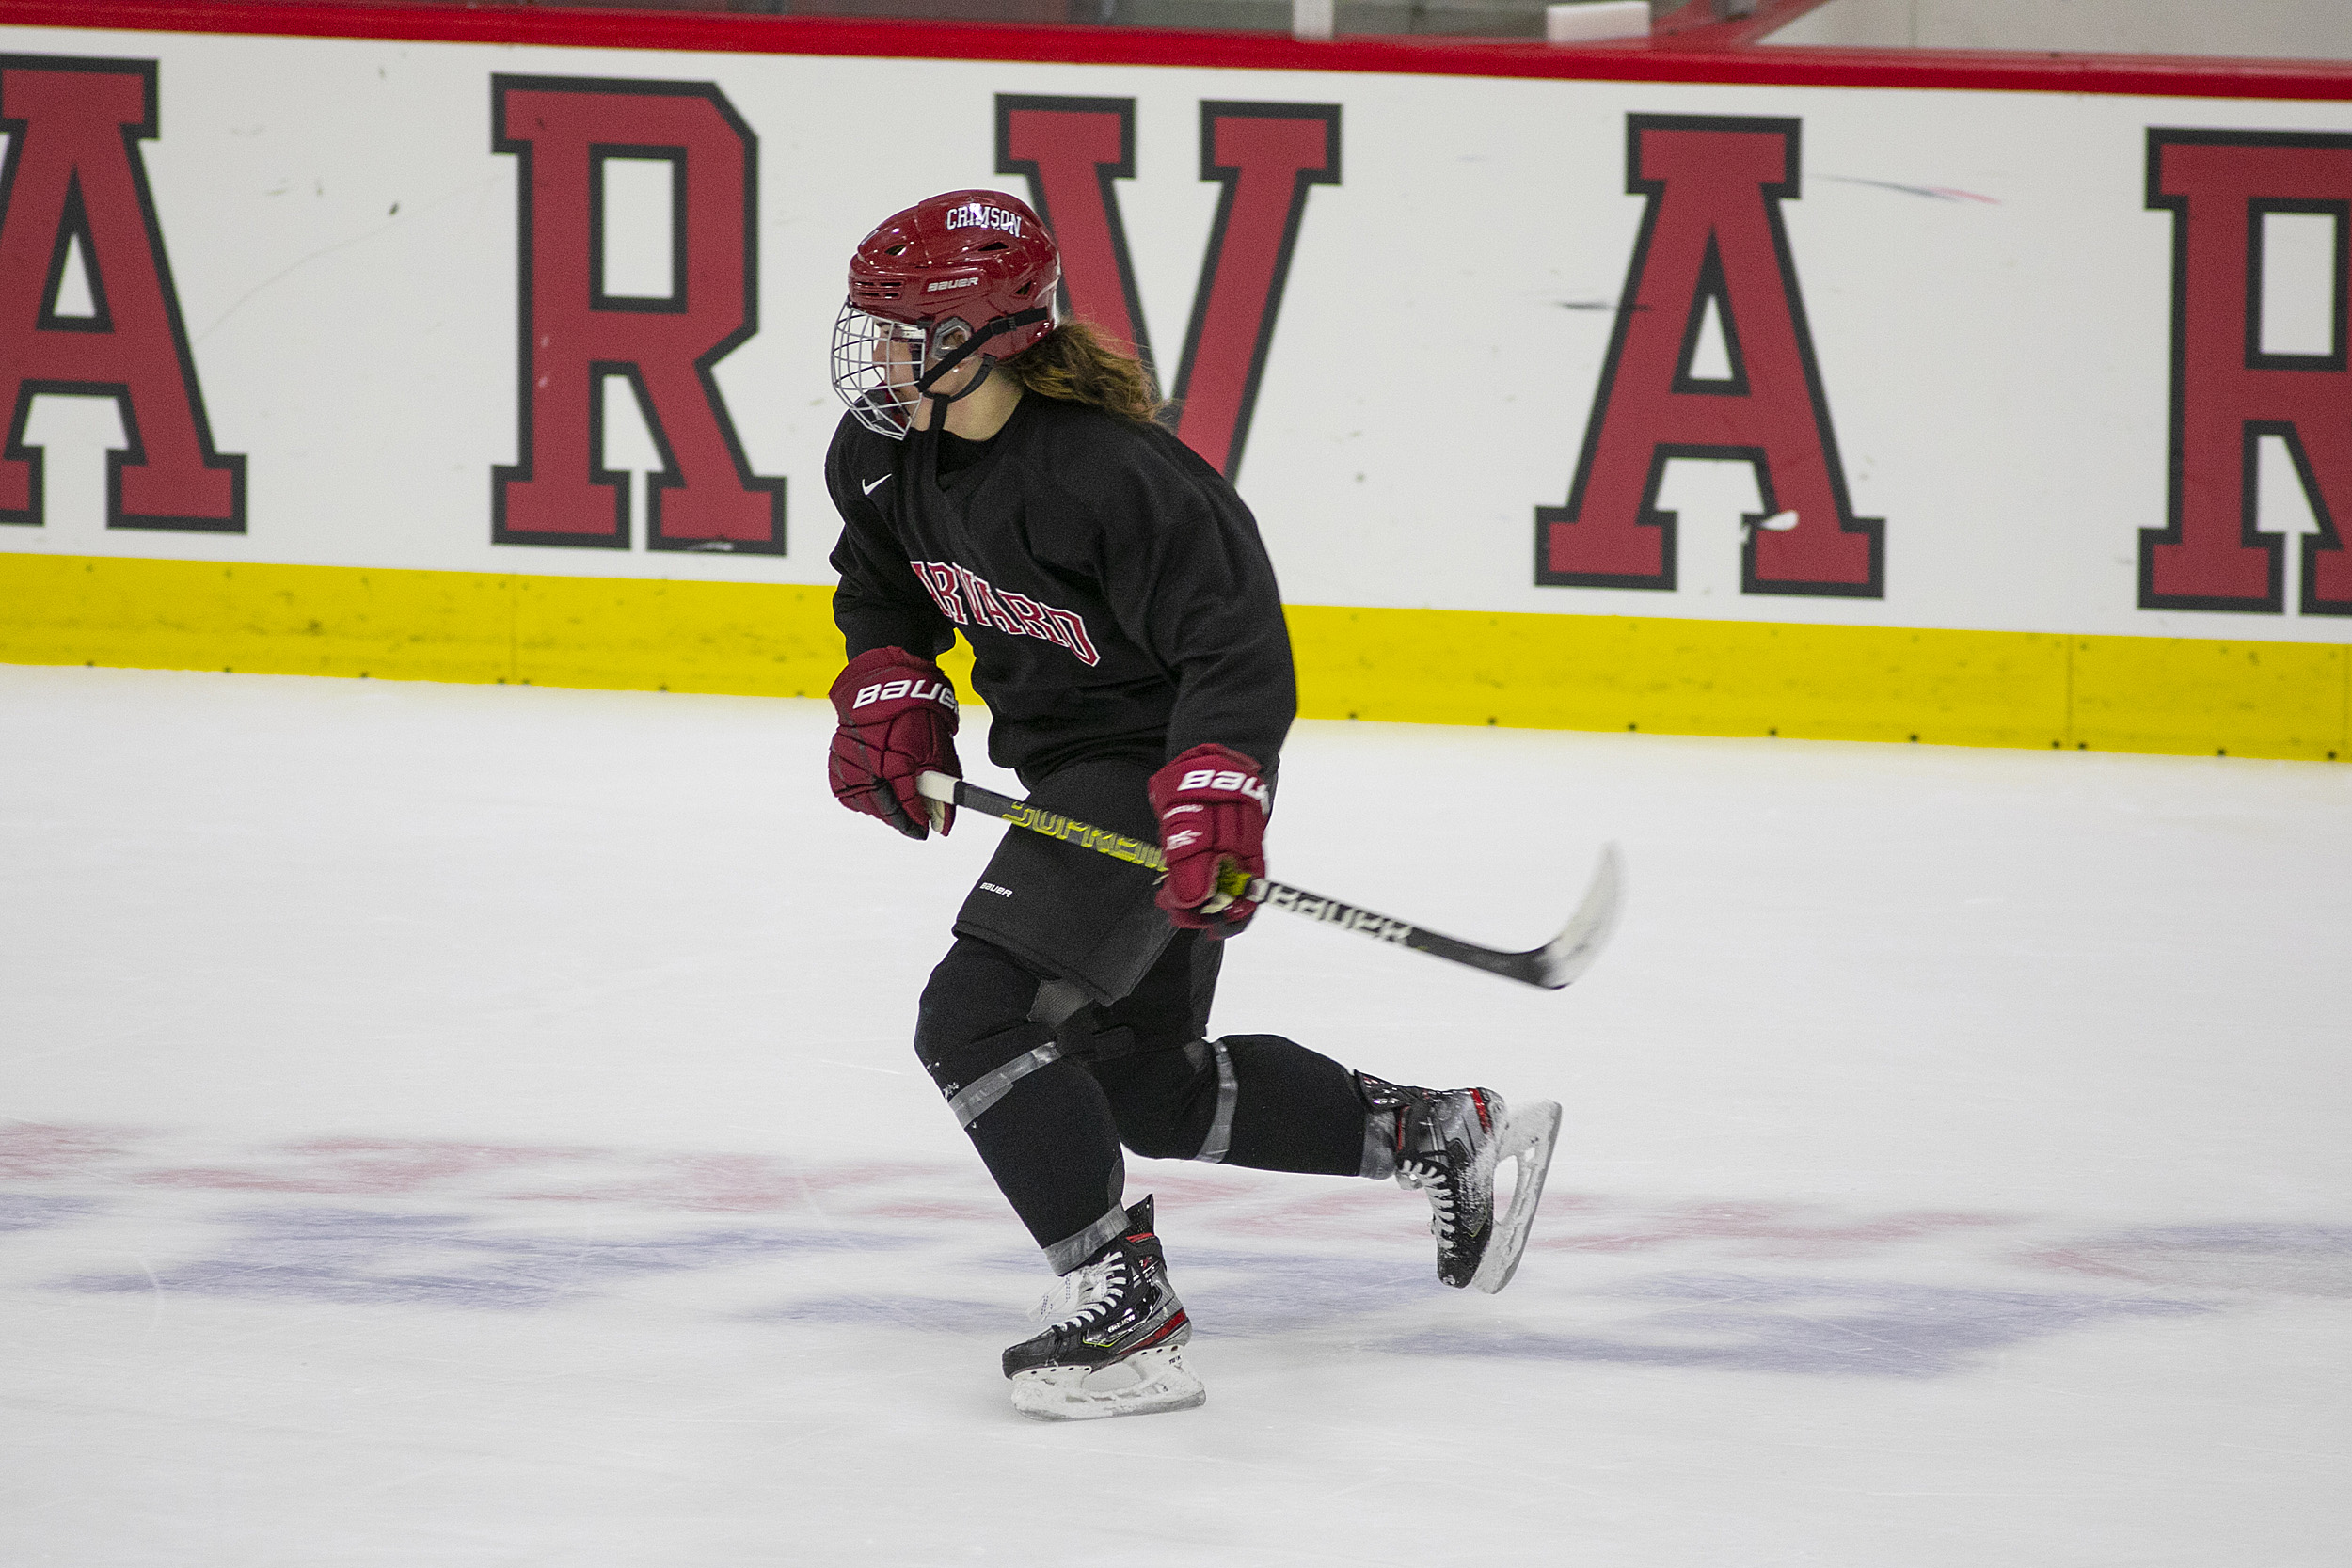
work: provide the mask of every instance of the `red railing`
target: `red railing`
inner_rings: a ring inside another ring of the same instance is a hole
[[[164,4],[129,0],[0,0],[0,26],[65,27],[743,53],[1336,71],[1476,76],[2196,96],[2241,99],[2352,100],[2352,63],[2160,56],[1744,46],[1794,15],[1804,0],[1768,0],[1750,17],[1618,42],[1560,47],[1520,40],[1370,35],[1308,42],[1275,34],[1082,25],[886,21],[507,3],[470,6],[351,4],[336,1]]]

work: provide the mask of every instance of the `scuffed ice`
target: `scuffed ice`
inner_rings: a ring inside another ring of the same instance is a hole
[[[1283,1033],[1383,1077],[1560,1100],[1567,1120],[1523,1268],[1494,1298],[1437,1282],[1424,1201],[1391,1185],[1134,1160],[1128,1195],[1152,1191],[1207,1404],[1090,1429],[1021,1421],[998,1368],[1046,1274],[909,1049],[917,996],[1000,830],[975,819],[919,846],[838,808],[822,784],[827,704],[0,666],[0,1562],[93,1568],[674,1568],[796,1565],[1240,1568],[1572,1562],[1580,1568],[2339,1568],[2352,1529],[2352,1144],[2341,991],[2352,767],[1302,722],[1284,756],[1276,874],[1504,947],[1556,931],[1602,840],[1625,847],[1630,913],[1601,963],[1565,993],[1537,992],[1268,915],[1227,950],[1215,1031]],[[511,184],[444,216],[511,225]],[[1670,107],[1657,84],[1595,84],[1630,111]],[[986,782],[984,717],[972,712],[962,755]],[[235,92],[183,73],[168,92]]]

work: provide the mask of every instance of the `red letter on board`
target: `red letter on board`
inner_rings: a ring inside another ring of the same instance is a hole
[[[1536,509],[1535,582],[1548,585],[1672,589],[1676,583],[1675,516],[1655,507],[1666,463],[1675,457],[1744,460],[1753,464],[1764,508],[1749,524],[1793,511],[1793,527],[1748,530],[1742,555],[1742,592],[1872,597],[1883,595],[1883,521],[1852,515],[1779,205],[1799,194],[1799,122],[1790,119],[1629,116],[1629,192],[1649,198],[1567,505]],[[1728,377],[1693,374],[1702,325],[1714,312],[1732,363]]]
[[[1135,171],[1135,100],[999,95],[997,99],[997,173],[1026,176],[1033,204],[1062,255],[1064,312],[1090,323],[1118,342],[1131,345],[1149,370],[1152,357],[1113,181],[1132,178]]]
[[[2352,135],[2152,129],[2149,134],[2147,205],[2173,212],[2173,353],[2168,525],[2141,531],[2139,608],[2282,611],[2284,539],[2257,531],[2256,453],[2263,436],[2281,436],[2292,455],[2321,531],[2303,540],[2300,610],[2306,614],[2352,614],[2352,552],[2344,551],[2341,527],[2352,514],[2352,366],[2347,366],[2347,295],[2352,280]],[[2334,219],[2332,343],[2324,353],[2264,353],[2262,251],[2265,215],[2273,213],[2312,214]]]
[[[648,484],[647,548],[785,552],[785,480],[753,476],[711,370],[756,329],[756,139],[715,85],[502,76],[493,77],[494,150],[516,155],[520,164],[518,463],[493,469],[493,540],[501,543],[629,547],[627,474],[599,467],[604,376],[628,377],[665,467]],[[673,292],[666,297],[607,294],[603,285],[603,163],[611,158],[666,160],[674,166]]]
[[[157,67],[154,61],[0,56],[0,127],[9,137],[0,180],[0,389],[8,412],[8,443],[0,457],[0,522],[41,523],[43,451],[22,443],[34,397],[45,393],[109,396],[119,410],[128,446],[108,454],[106,527],[239,532],[245,530],[245,457],[215,452],[136,140],[156,135]],[[92,309],[60,312],[67,266],[78,255]]]
[[[1203,102],[1201,108],[1200,178],[1224,183],[1199,284],[1175,390],[1178,435],[1230,481],[1237,475],[1310,186],[1341,182],[1340,105]]]
[[[1200,178],[1224,186],[1202,264],[1169,415],[1181,438],[1230,480],[1237,474],[1310,186],[1340,182],[1340,106],[1204,101],[1201,105]],[[998,173],[1026,175],[1035,205],[1063,250],[1065,299],[1071,312],[1135,348],[1151,370],[1148,340],[1112,180],[1132,177],[1136,161],[1134,100],[998,96]]]

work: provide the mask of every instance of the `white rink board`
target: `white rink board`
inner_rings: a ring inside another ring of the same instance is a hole
[[[46,399],[32,435],[52,444],[48,524],[0,529],[0,550],[449,570],[821,583],[837,525],[822,491],[821,455],[839,411],[824,370],[844,258],[887,211],[945,187],[1026,188],[993,169],[997,94],[1135,98],[1137,168],[1118,192],[1152,338],[1171,375],[1220,187],[1199,178],[1202,100],[1341,104],[1343,179],[1311,190],[1239,475],[1293,603],[2328,641],[2352,641],[2352,618],[2282,615],[2137,609],[2138,531],[2165,525],[2172,215],[2144,206],[2150,126],[2346,131],[2343,103],[744,55],[16,28],[8,52],[158,60],[162,134],[141,145],[218,450],[247,455],[250,526],[243,536],[104,529],[98,467],[116,427],[100,401]],[[491,151],[490,76],[513,73],[716,84],[758,137],[759,328],[715,372],[755,473],[788,479],[787,554],[720,556],[493,545],[490,469],[516,460],[516,159]],[[1738,513],[1754,501],[1743,469],[1678,469],[1665,495],[1682,505],[1679,587],[1664,592],[1536,586],[1534,509],[1562,505],[1578,458],[1644,202],[1625,190],[1628,115],[1791,116],[1802,122],[1802,191],[1781,205],[1854,513],[1886,520],[1883,597],[1830,598],[1740,592]]]

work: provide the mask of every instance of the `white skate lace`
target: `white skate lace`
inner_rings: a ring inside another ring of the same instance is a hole
[[[1438,1164],[1408,1157],[1399,1161],[1397,1169],[1400,1182],[1409,1174],[1412,1179],[1407,1185],[1423,1190],[1433,1207],[1432,1230],[1442,1245],[1451,1241],[1455,1226],[1455,1203],[1452,1184],[1443,1179],[1446,1173]]]
[[[1070,1275],[1059,1276],[1039,1303],[1035,1310],[1036,1320],[1050,1326],[1082,1327],[1109,1315],[1126,1282],[1126,1264],[1122,1259],[1077,1270]]]

